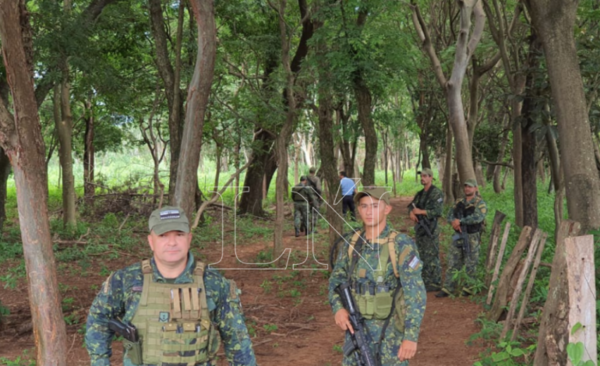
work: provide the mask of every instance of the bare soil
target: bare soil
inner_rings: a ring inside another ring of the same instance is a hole
[[[311,256],[307,264],[303,265],[306,270],[293,271],[291,259],[287,270],[224,270],[225,277],[235,280],[242,293],[242,301],[247,324],[254,337],[253,343],[258,362],[261,366],[290,365],[340,365],[342,357],[340,352],[344,334],[335,324],[327,299],[327,271],[311,270],[310,264],[322,268]],[[484,349],[480,346],[466,346],[467,337],[480,330],[474,321],[483,308],[467,298],[435,298],[435,293],[428,293],[427,306],[418,346],[418,352],[410,366],[457,366],[472,365]],[[68,300],[64,310],[67,322],[69,365],[89,365],[89,357],[83,343],[83,332],[87,312],[106,274],[102,274],[102,266],[116,270],[150,255],[144,241],[146,236],[140,232],[140,249],[133,252],[120,252],[120,257],[115,259],[99,258],[85,272],[85,276],[76,268],[62,268],[59,272],[63,298]],[[22,278],[14,289],[0,288],[0,302],[11,311],[0,326],[0,356],[10,359],[35,357],[35,346],[31,329],[31,320],[26,283]],[[233,249],[233,225],[226,230],[224,251],[219,242],[204,243],[203,250],[196,250],[207,263],[220,262],[216,268],[241,267]],[[238,241],[237,256],[244,261],[255,262],[261,252],[272,246],[271,240],[262,238]],[[392,224],[397,229],[407,232],[411,224],[405,212],[410,198],[392,199],[395,208],[391,215]],[[293,249],[296,262],[302,262],[309,244],[305,237],[295,238],[291,230],[285,234],[285,246]],[[122,365],[122,346],[116,341],[113,345],[112,365]],[[327,263],[325,244],[315,243],[318,262]],[[14,262],[0,268],[0,276],[5,275]],[[255,225],[272,225],[272,222],[257,219]],[[321,230],[320,239],[325,237],[325,230]],[[227,365],[222,359],[219,364]]]

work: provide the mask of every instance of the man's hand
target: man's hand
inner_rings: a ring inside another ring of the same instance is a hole
[[[403,340],[399,349],[398,354],[399,361],[402,362],[408,360],[409,360],[415,356],[417,348],[417,343],[412,341],[407,340]]]
[[[415,210],[411,211],[409,215],[410,219],[416,223],[417,221],[418,223],[418,219],[414,212],[414,211]]]
[[[411,212],[415,214],[416,215],[427,215],[427,211],[423,209],[420,209],[415,207]]]
[[[459,232],[463,232],[461,230],[460,220],[458,219],[454,219],[451,224],[454,229]]]
[[[349,330],[353,335],[354,331],[352,327],[351,323],[349,319],[349,314],[347,310],[342,308],[335,313],[335,321],[338,326],[343,330]]]

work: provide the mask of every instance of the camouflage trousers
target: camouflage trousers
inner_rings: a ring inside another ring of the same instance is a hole
[[[319,214],[318,212],[320,211],[321,201],[317,200],[316,206],[312,206],[310,209],[310,214],[312,221],[312,227],[315,228],[317,227],[317,223],[319,218]]]
[[[396,317],[393,316],[385,331],[385,335],[382,340],[379,349],[376,349],[384,324],[385,320],[364,320],[372,340],[369,344],[371,352],[375,358],[378,353],[380,356],[380,365],[385,366],[408,366],[408,361],[400,362],[398,358],[398,352],[401,344],[404,338],[404,333],[399,331],[395,325]],[[342,366],[357,366],[356,354],[352,352],[349,356],[345,356],[342,362]],[[348,332],[346,332],[344,345],[350,344],[352,341]]]
[[[480,233],[474,233],[472,234],[468,234],[470,245],[470,252],[467,256],[464,251],[462,241],[462,239],[456,241],[450,244],[447,256],[447,262],[448,266],[446,271],[444,285],[444,290],[450,293],[454,293],[456,290],[456,281],[452,279],[454,272],[461,270],[464,265],[469,278],[474,278],[479,259],[480,245]],[[466,291],[470,291],[467,287],[462,289]]]
[[[306,233],[310,232],[312,227],[312,220],[310,216],[311,214],[311,207],[308,203],[304,202],[294,202],[294,226],[296,230],[301,231],[306,228]]]
[[[423,263],[422,277],[427,291],[439,291],[441,288],[441,267],[439,253],[439,225],[433,233],[433,237],[429,237],[425,232],[421,233],[421,228],[416,234],[416,243],[419,254],[419,256]]]

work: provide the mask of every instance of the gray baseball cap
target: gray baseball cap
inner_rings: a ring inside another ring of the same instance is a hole
[[[464,184],[465,185],[467,185],[473,187],[477,187],[477,181],[474,179],[467,179]]]
[[[366,196],[370,196],[374,198],[379,200],[383,200],[386,204],[390,205],[389,192],[386,188],[382,187],[366,186],[368,187],[364,187],[363,191],[357,193],[354,197],[354,200],[357,204],[360,200],[360,199]]]
[[[155,210],[151,214],[149,220],[149,231],[153,232],[158,236],[170,231],[179,231],[189,233],[190,231],[189,221],[185,213],[181,208],[172,206],[165,206]]]

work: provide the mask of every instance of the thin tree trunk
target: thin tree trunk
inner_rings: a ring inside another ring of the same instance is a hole
[[[500,163],[503,161],[505,153],[508,140],[509,127],[510,119],[505,117],[506,123],[503,123],[504,132],[503,132],[500,150],[498,155],[497,162]],[[493,184],[495,194],[496,193],[501,193],[503,189],[500,179],[501,178],[502,166],[500,165],[494,165]]]
[[[9,177],[11,171],[11,167],[9,158],[4,149],[0,148],[0,235],[2,232],[3,228],[6,218],[6,212],[5,207],[7,195],[7,181]]]
[[[190,218],[195,211],[195,202],[190,199],[195,196],[198,186],[197,172],[202,141],[202,133],[214,72],[216,49],[216,33],[213,4],[211,1],[192,0],[191,4],[197,25],[198,36],[197,43],[197,56],[195,70],[188,91],[186,114],[178,166],[174,202],[178,206],[182,208]]]
[[[453,187],[452,177],[453,169],[452,159],[453,155],[453,142],[452,131],[449,125],[448,126],[446,134],[445,161],[445,168],[443,177],[442,182],[444,197],[444,204],[449,205],[453,204],[456,198],[454,194]]]
[[[354,91],[357,100],[358,110],[358,119],[363,129],[365,140],[365,155],[361,183],[365,186],[375,184],[375,169],[377,157],[377,151],[378,147],[377,134],[373,123],[371,117],[372,98],[371,93],[361,75],[355,83]]]
[[[94,127],[95,121],[92,101],[90,95],[90,99],[85,101],[85,107],[87,110],[87,114],[85,120],[86,126],[84,138],[84,154],[83,158],[84,172],[84,197],[86,205],[93,206],[95,193],[94,182],[95,157],[94,146]]]
[[[67,366],[66,330],[61,305],[47,211],[48,185],[45,164],[45,152],[36,100],[33,87],[33,45],[27,9],[23,0],[0,0],[0,38],[5,69],[11,90],[14,112],[14,117],[4,108],[4,104],[0,102],[0,143],[5,150],[13,166],[17,191],[17,203],[25,263],[28,279],[28,290],[34,337],[37,352],[36,363],[40,365],[50,365]]]

